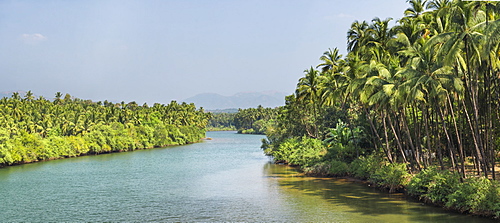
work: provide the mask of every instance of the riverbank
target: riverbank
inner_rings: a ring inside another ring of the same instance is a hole
[[[103,134],[110,136],[106,138],[82,137],[73,136],[65,137],[58,137],[54,136],[43,138],[36,135],[28,135],[34,142],[30,143],[16,144],[7,142],[3,148],[12,148],[0,152],[0,168],[8,166],[13,166],[54,160],[85,156],[124,152],[174,146],[185,145],[199,142],[210,139],[205,137],[206,133],[203,131],[191,130],[184,133],[178,131],[183,137],[179,137],[160,140],[158,139],[148,139],[144,140],[144,136],[136,133],[133,137],[127,137],[123,135],[111,134]],[[22,149],[16,150],[15,145]],[[160,144],[157,142],[163,142]]]
[[[463,214],[493,219],[497,220],[500,219],[500,183],[483,177],[472,177],[461,180],[457,174],[446,170],[440,170],[434,166],[426,169],[416,174],[403,173],[404,169],[396,167],[399,165],[384,164],[372,173],[369,171],[362,173],[358,170],[350,168],[358,165],[366,170],[368,166],[377,166],[372,162],[368,161],[362,162],[353,161],[353,163],[343,165],[338,161],[334,161],[329,164],[319,163],[311,167],[304,168],[300,166],[295,166],[307,176],[322,178],[326,177],[338,179],[344,179],[351,182],[361,183],[369,187],[375,188],[386,193],[399,193],[404,194],[407,199],[420,202],[424,204],[443,208],[447,210]],[[363,160],[375,160],[370,157]]]
[[[488,223],[492,221],[454,214],[435,208],[406,201],[398,196],[388,195],[362,185],[328,179],[316,179],[304,176],[288,166],[269,163],[269,158],[264,156],[259,148],[262,136],[236,134],[232,132],[208,132],[207,136],[214,140],[163,149],[150,149],[137,151],[57,160],[0,169],[0,192],[3,196],[1,207],[0,219],[8,219],[12,222],[30,222],[34,221],[53,222],[79,221],[94,222],[127,221],[174,222],[358,222],[385,222]]]
[[[236,129],[231,127],[207,127],[207,131],[236,131]]]

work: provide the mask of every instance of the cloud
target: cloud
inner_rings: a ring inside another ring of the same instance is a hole
[[[39,43],[47,40],[47,36],[46,38],[44,35],[37,33],[33,34],[23,34],[19,37],[23,40],[24,43],[29,44],[37,44]]]

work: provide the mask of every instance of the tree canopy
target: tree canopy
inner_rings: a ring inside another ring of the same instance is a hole
[[[134,102],[127,103],[96,102],[74,98],[67,94],[63,95],[58,91],[53,102],[42,97],[35,99],[32,92],[28,91],[23,98],[16,92],[9,98],[5,97],[0,100],[0,166],[16,164],[88,154],[94,154],[118,151],[123,151],[172,145],[179,145],[196,142],[203,138],[210,114],[196,108],[194,104],[178,103],[174,101],[167,105],[157,103],[150,107],[146,104],[141,106]]]
[[[406,163],[411,171],[419,171],[436,164],[443,169],[449,166],[464,178],[469,174],[465,167],[469,157],[475,169],[475,174],[496,178],[494,168],[500,141],[500,3],[491,1],[427,0],[408,0],[409,8],[404,12],[405,16],[397,21],[395,26],[389,26],[390,19],[375,18],[370,21],[354,21],[347,33],[347,56],[340,55],[337,48],[329,49],[319,58],[321,63],[304,71],[305,76],[298,80],[296,92],[286,98],[286,103],[279,115],[273,132],[268,133],[268,140],[264,145],[268,154],[273,155],[287,139],[304,136],[321,140],[331,137],[340,123],[351,132],[350,137],[359,138],[356,151],[357,155],[381,152],[390,163]],[[359,136],[355,136],[354,131],[363,131]]]

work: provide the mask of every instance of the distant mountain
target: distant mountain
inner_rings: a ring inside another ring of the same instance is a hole
[[[247,108],[256,107],[260,105],[264,107],[276,107],[284,105],[284,99],[287,94],[282,92],[276,92],[244,92],[238,93],[232,96],[225,96],[214,93],[205,93],[196,95],[196,96],[185,99],[182,101],[189,103],[194,103],[198,107],[202,107],[207,110],[217,110],[233,108]]]

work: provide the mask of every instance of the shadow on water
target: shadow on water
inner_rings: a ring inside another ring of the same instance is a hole
[[[278,165],[269,163],[264,166],[265,175],[269,178],[277,180],[281,189],[290,193],[295,193],[294,191],[311,196],[318,197],[339,208],[346,208],[342,211],[351,213],[357,216],[373,217],[373,219],[386,219],[383,221],[405,222],[497,222],[490,219],[463,215],[453,212],[447,211],[441,208],[424,205],[420,203],[407,200],[403,194],[389,194],[382,192],[375,188],[368,187],[365,183],[357,182],[347,179],[323,178],[308,177],[303,175],[296,169],[292,167],[282,165]]]

